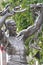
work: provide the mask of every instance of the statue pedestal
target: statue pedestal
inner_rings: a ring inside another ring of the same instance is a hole
[[[0,49],[0,65],[7,65],[6,60],[6,51],[5,51],[3,46],[1,44]]]

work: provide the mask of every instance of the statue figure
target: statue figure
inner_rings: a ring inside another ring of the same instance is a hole
[[[25,54],[25,45],[24,42],[27,38],[30,37],[31,35],[34,34],[35,32],[39,30],[41,25],[42,25],[43,22],[43,4],[32,4],[30,5],[31,8],[33,12],[33,11],[38,14],[38,16],[37,19],[35,20],[35,23],[33,25],[28,27],[27,29],[24,29],[24,30],[20,31],[20,33],[19,33],[18,34],[16,33],[16,24],[14,20],[11,20],[10,19],[5,22],[6,18],[15,14],[16,13],[25,11],[27,9],[21,10],[19,6],[14,8],[14,9],[12,9],[12,11],[9,10],[9,5],[6,6],[5,10],[2,11],[2,12],[0,12],[1,13],[0,16],[2,16],[2,18],[0,18],[0,29],[1,29],[2,25],[5,23],[6,27],[9,30],[9,37],[5,39],[8,41],[8,45],[7,45],[7,48],[6,48],[7,50],[6,50],[8,53],[10,57],[9,62],[7,63],[7,65],[27,65],[28,64],[26,59],[26,54]],[[19,11],[18,9],[20,9]],[[37,13],[38,11],[39,13]],[[2,39],[1,37],[0,39]],[[33,5],[31,6],[31,5]],[[1,31],[1,30],[0,30]],[[2,37],[2,36],[1,36]],[[7,43],[6,44],[7,44]]]
[[[35,19],[35,23],[31,26],[28,27],[28,28],[21,31],[19,31],[21,32],[17,34],[16,31],[16,24],[14,20],[10,20],[10,19],[6,21],[5,25],[6,23],[6,27],[9,31],[9,37],[7,38],[8,42],[7,50],[8,49],[7,51],[10,57],[9,61],[7,65],[27,65],[28,64],[26,58],[25,50],[25,46],[24,41],[33,34],[39,30],[41,25],[42,25],[43,21],[43,4],[39,4],[41,3],[37,4],[31,4],[30,6],[33,12],[34,10],[35,14],[36,12],[38,16],[36,20]],[[38,12],[40,13],[37,13]],[[36,48],[36,47],[35,46],[35,48]]]

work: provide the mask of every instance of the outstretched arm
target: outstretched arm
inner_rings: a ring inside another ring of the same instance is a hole
[[[30,36],[36,32],[37,30],[38,32],[38,30],[42,24],[43,20],[42,15],[41,13],[37,18],[34,24],[33,25],[28,27],[28,28],[21,31],[20,32],[18,35],[19,36],[24,35],[24,39],[28,38]]]
[[[6,18],[10,16],[9,7],[10,9],[10,4],[9,4],[5,6],[4,10],[0,11],[0,16],[2,16],[0,19],[0,30],[2,26],[5,21]]]
[[[1,28],[7,17],[14,15],[16,13],[23,12],[27,9],[20,9],[20,7],[19,6],[15,7],[10,11],[9,6],[11,5],[9,4],[8,4],[3,11],[0,12],[0,16],[2,16],[0,19],[0,28]],[[19,9],[19,10],[18,11],[18,9]]]
[[[38,31],[41,26],[43,22],[43,4],[41,3],[37,3],[39,4],[31,4],[30,7],[32,12],[33,10],[35,14],[35,11],[38,15],[38,16],[35,21],[35,23],[31,26],[28,27],[28,28],[21,31],[20,32],[17,37],[23,35],[24,37],[22,38],[26,39],[27,38]]]

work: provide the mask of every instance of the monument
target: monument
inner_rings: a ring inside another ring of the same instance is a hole
[[[10,57],[9,61],[8,61],[7,65],[28,65],[26,58],[26,56],[25,49],[26,51],[25,47],[25,43],[24,45],[25,40],[37,31],[38,31],[43,23],[43,4],[39,4],[41,3],[37,4],[31,4],[30,6],[32,10],[32,12],[33,10],[35,14],[36,13],[38,16],[35,21],[35,23],[31,26],[28,27],[28,28],[21,31],[17,34],[16,31],[16,24],[14,20],[9,19],[5,22],[2,22],[6,20],[5,19],[9,16],[15,15],[13,14],[17,12],[22,12],[26,10],[24,9],[25,10],[20,10],[19,11],[17,10],[16,12],[14,8],[11,12],[9,10],[8,12],[9,8],[8,9],[6,13],[4,13],[3,17],[2,15],[3,19],[4,20],[0,19],[1,20],[0,27],[2,26],[2,23],[5,23],[7,30],[8,28],[9,33],[9,37],[6,37],[5,41],[6,39],[6,44],[4,41],[3,45],[4,43],[4,47],[7,43],[6,50],[8,53]],[[19,8],[21,7],[17,7],[15,8]],[[40,12],[38,14],[36,12]],[[2,12],[1,14],[3,14]],[[8,40],[8,44],[7,42]],[[4,10],[4,12],[5,12],[5,11]]]

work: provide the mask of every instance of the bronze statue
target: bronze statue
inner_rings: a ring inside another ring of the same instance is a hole
[[[24,41],[33,34],[40,29],[41,24],[42,26],[43,20],[43,5],[42,7],[43,4],[32,4],[30,5],[32,10],[33,11],[38,15],[37,19],[36,19],[34,24],[33,25],[28,27],[28,28],[21,31],[19,31],[21,32],[17,34],[16,31],[16,25],[15,21],[11,20],[7,20],[6,23],[6,27],[9,31],[8,45],[7,48],[9,49],[7,51],[10,57],[8,64],[9,65],[27,65],[28,64],[26,58],[25,50],[25,46]],[[32,5],[32,6],[31,7],[31,5]],[[40,13],[37,13],[38,12]]]
[[[8,53],[10,57],[9,62],[8,61],[7,65],[27,65],[28,64],[26,58],[25,50],[25,46],[24,41],[33,34],[40,29],[41,24],[42,26],[43,20],[43,4],[32,4],[30,5],[33,12],[34,11],[35,13],[39,12],[38,15],[37,19],[36,19],[34,24],[33,25],[28,27],[28,28],[21,31],[19,31],[21,32],[17,34],[16,31],[16,25],[15,21],[11,20],[10,19],[5,22],[6,28],[9,30],[9,36],[6,40],[8,41],[7,50]],[[16,9],[15,9],[11,11],[10,12],[10,16],[12,13],[12,15],[17,12],[22,12],[24,10],[20,11],[16,11]],[[6,17],[4,17],[6,15],[7,13],[7,15],[8,18],[8,13],[7,12],[4,16],[3,17],[5,18],[4,19],[3,21],[7,18]],[[32,5],[32,6],[31,7],[31,5]],[[9,12],[9,11],[8,10],[8,12]],[[1,22],[2,24],[2,21]],[[4,22],[3,22],[3,23],[4,23]]]

